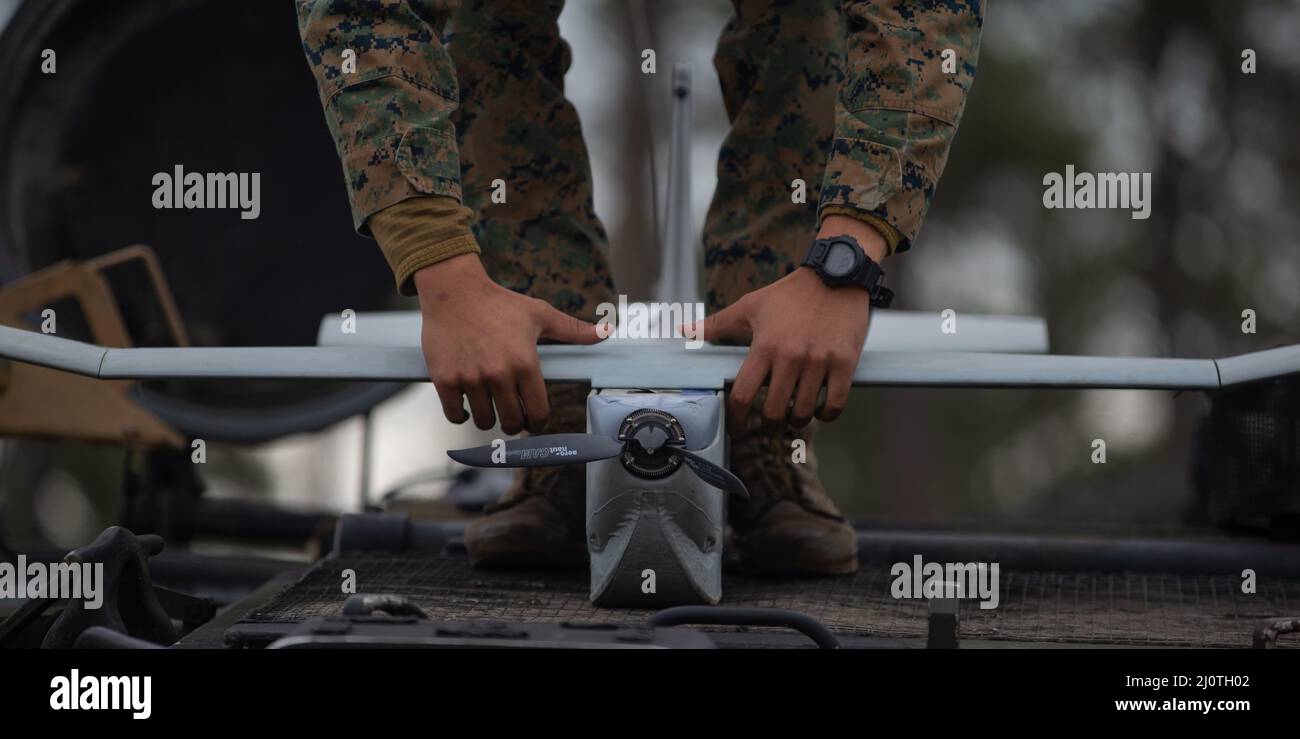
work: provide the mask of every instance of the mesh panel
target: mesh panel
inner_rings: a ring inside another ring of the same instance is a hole
[[[1215,393],[1211,413],[1205,432],[1204,465],[1198,479],[1200,496],[1208,511],[1211,522],[1222,528],[1269,532],[1290,538],[1300,536],[1300,419],[1300,375]]]
[[[1256,595],[1241,594],[1239,577],[1193,577],[1147,573],[1092,574],[1001,571],[1000,602],[996,609],[981,610],[973,600],[962,604],[961,629],[964,638],[1159,646],[1249,647],[1252,630],[1260,619],[1300,612],[1300,580],[1261,579]],[[531,622],[641,623],[649,611],[596,609],[587,602],[588,575],[584,572],[522,575],[476,571],[463,559],[421,557],[413,555],[366,555],[323,561],[245,622],[297,622],[316,616],[337,614],[346,596],[340,592],[341,570],[354,569],[361,593],[401,593],[418,603],[436,620],[486,619]],[[842,635],[924,637],[927,627],[927,606],[924,600],[897,600],[890,593],[892,578],[887,567],[873,565],[850,577],[814,579],[774,579],[729,575],[724,578],[724,605],[787,608],[807,613]],[[1282,639],[1279,646],[1294,646],[1295,640]]]

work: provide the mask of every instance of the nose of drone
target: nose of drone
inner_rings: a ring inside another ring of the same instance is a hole
[[[621,458],[624,468],[634,475],[646,479],[662,478],[676,471],[683,463],[704,481],[726,492],[745,498],[749,497],[746,487],[734,474],[702,457],[685,449],[686,439],[682,424],[672,415],[660,409],[644,408],[630,414],[624,419],[618,438],[626,443]]]
[[[685,444],[685,432],[680,422],[672,415],[662,410],[653,408],[641,408],[627,415],[620,427],[618,438],[626,444],[621,459],[624,468],[634,476],[644,479],[662,478],[675,472],[681,466],[681,460],[676,454],[667,454],[666,444],[679,447]]]
[[[646,426],[637,430],[632,438],[636,440],[645,451],[652,453],[656,452],[659,448],[669,441],[669,436],[667,432],[664,428],[657,426]]]

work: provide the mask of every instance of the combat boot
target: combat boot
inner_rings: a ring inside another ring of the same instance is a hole
[[[745,483],[750,495],[749,501],[731,497],[729,516],[734,542],[745,570],[759,574],[786,575],[833,575],[853,573],[858,567],[856,534],[828,496],[818,477],[816,459],[811,449],[814,420],[806,429],[752,430],[731,442],[730,469]],[[793,461],[795,439],[803,439],[806,458],[802,463]]]
[[[466,526],[464,541],[474,566],[485,569],[541,569],[586,567],[588,559],[585,532],[585,466],[579,464],[517,469],[513,484],[498,503],[488,507],[485,516]],[[541,433],[572,433],[586,431],[586,386],[571,384],[548,385],[550,415]]]

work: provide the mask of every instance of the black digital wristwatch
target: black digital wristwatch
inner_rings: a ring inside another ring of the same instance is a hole
[[[825,239],[819,239],[813,241],[801,266],[811,267],[828,286],[836,287],[855,285],[867,290],[872,307],[888,308],[894,297],[893,291],[883,286],[884,270],[867,255],[855,239],[850,236],[844,235]]]

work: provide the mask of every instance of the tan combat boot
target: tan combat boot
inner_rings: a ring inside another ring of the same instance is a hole
[[[783,430],[755,430],[731,441],[730,468],[747,486],[751,499],[730,498],[729,517],[742,564],[748,572],[777,575],[835,575],[855,572],[858,567],[856,534],[823,489],[817,474],[817,462],[811,450],[814,422],[802,430],[787,427]],[[792,462],[793,442],[797,437],[805,440],[806,462]]]
[[[517,469],[513,484],[500,501],[486,509],[486,515],[465,527],[464,541],[474,566],[486,569],[539,569],[586,567],[588,557],[585,533],[585,466],[579,464]],[[586,431],[586,386],[571,384],[548,385],[550,415],[541,433],[571,433]]]

